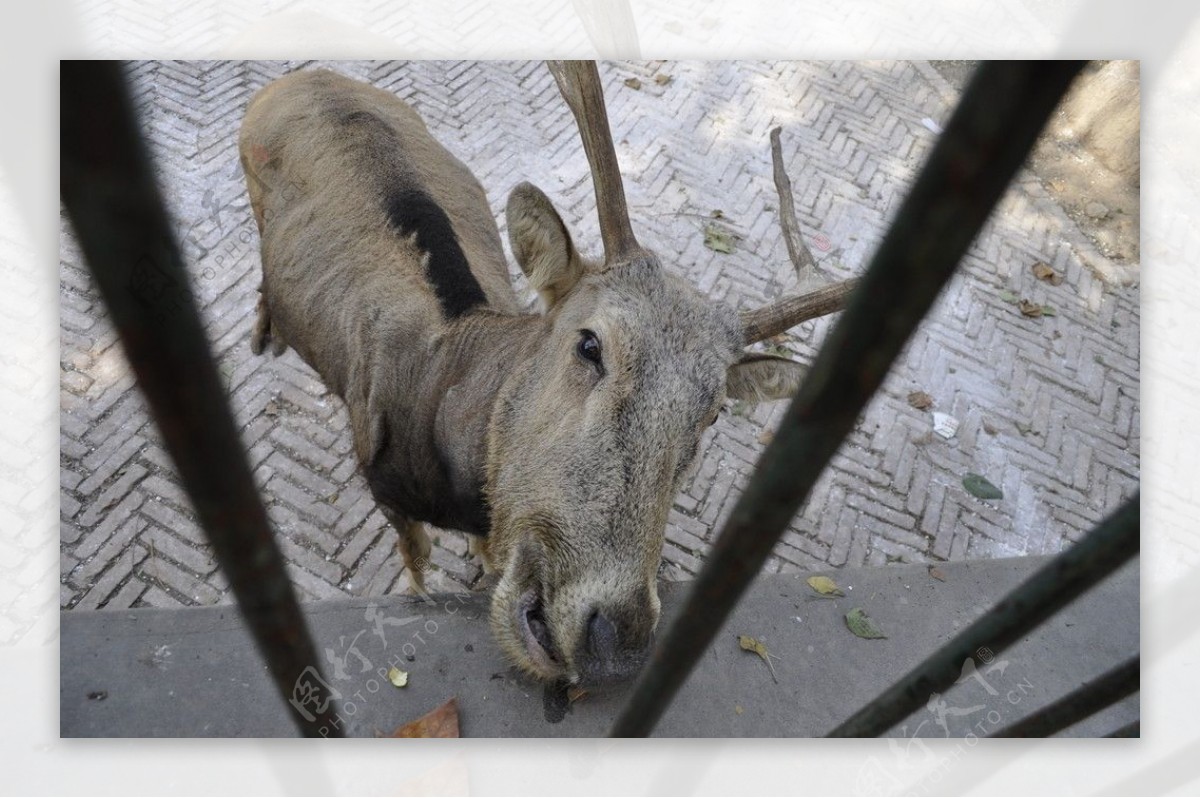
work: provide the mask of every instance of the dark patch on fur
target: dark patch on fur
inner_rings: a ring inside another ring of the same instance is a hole
[[[382,193],[382,203],[388,222],[398,234],[406,236],[416,234],[418,247],[430,255],[426,275],[446,318],[456,318],[487,301],[481,286],[473,274],[447,214],[439,204],[408,175],[394,167],[395,154],[401,145],[397,132],[387,120],[353,100],[335,94],[325,98],[321,111],[345,132],[345,143],[375,165],[377,171],[374,177]]]
[[[426,276],[433,288],[444,313],[449,318],[459,317],[478,305],[486,304],[486,297],[481,286],[472,273],[447,214],[427,193],[415,188],[401,188],[386,195],[384,202],[388,220],[398,233],[406,236],[415,233],[418,247],[429,254]]]
[[[439,462],[414,463],[399,462],[396,457],[381,456],[363,470],[373,497],[376,501],[413,520],[428,523],[440,528],[457,530],[483,537],[488,535],[491,525],[490,510],[481,492],[471,496],[455,496],[451,485]]]

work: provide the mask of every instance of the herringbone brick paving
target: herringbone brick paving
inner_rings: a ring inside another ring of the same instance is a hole
[[[769,570],[1048,553],[1075,539],[1137,487],[1139,477],[1139,293],[1136,287],[1105,286],[1079,260],[1086,241],[1031,173],[1022,174],[776,550]],[[713,297],[747,308],[794,288],[796,281],[779,231],[767,131],[779,124],[802,231],[824,273],[833,280],[861,272],[934,139],[922,120],[944,121],[950,108],[924,65],[907,63],[688,63],[607,63],[601,69],[638,237]],[[278,359],[252,356],[248,344],[259,279],[258,244],[236,155],[236,131],[249,96],[273,78],[309,63],[145,62],[128,72],[230,400],[296,584],[304,599],[387,593],[405,586],[394,534],[374,505],[352,457],[345,410],[292,351]],[[64,220],[61,255],[61,605],[74,608],[207,604],[232,601],[154,428]],[[415,105],[437,137],[477,172],[501,225],[506,192],[520,180],[533,180],[554,199],[584,248],[599,249],[594,203],[578,136],[551,80],[540,63],[332,63],[327,65],[392,91]],[[693,576],[786,405],[732,406],[705,437],[700,466],[674,504],[664,549],[664,578]],[[432,586],[471,585],[479,574],[459,533],[438,532]],[[799,327],[779,344],[800,361],[810,361],[832,321],[825,318]],[[908,405],[910,391],[923,390],[961,425],[950,441],[932,434],[931,414]],[[732,255],[705,249],[702,231],[716,209],[738,242]],[[966,494],[960,479],[971,470],[1002,487],[1005,499],[985,503]],[[1004,291],[1053,306],[1058,315],[1030,320],[1005,301]],[[1066,278],[1058,287],[1035,280],[1029,267],[1046,261]]]

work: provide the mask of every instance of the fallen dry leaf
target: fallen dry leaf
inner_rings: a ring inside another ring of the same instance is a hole
[[[1047,281],[1054,285],[1060,285],[1063,281],[1063,277],[1051,267],[1047,264],[1039,261],[1032,266],[1033,273],[1037,279]]]
[[[982,425],[984,432],[989,435],[995,435],[998,433],[998,429],[988,422],[984,421]]]
[[[945,581],[945,577],[944,573],[936,566],[929,566],[928,572],[931,577],[936,579],[940,581]]]
[[[827,596],[845,596],[833,579],[826,576],[812,576],[806,580],[810,587],[822,595]]]
[[[576,685],[568,688],[567,693],[568,702],[572,704],[586,696],[589,692],[584,688]]]
[[[774,439],[774,432],[769,429],[764,429],[759,435],[757,439],[760,444],[767,445]]]
[[[758,655],[769,667],[773,680],[778,683],[777,677],[770,659],[773,655],[771,654],[763,643],[755,638],[745,635],[739,635],[738,639],[740,647],[744,650],[752,652]]]
[[[387,673],[388,681],[398,688],[402,688],[406,686],[408,682],[408,673],[392,666]]]
[[[638,78],[634,77],[630,77],[625,80],[624,84],[628,87],[635,90],[640,90],[642,86],[641,82]]]
[[[420,718],[398,727],[390,734],[378,736],[394,738],[460,738],[459,722],[456,698],[451,697],[448,701]]]
[[[673,79],[672,75],[663,74],[659,74],[655,76],[655,81],[658,85],[663,86],[669,84]]]
[[[934,403],[933,398],[928,394],[922,391],[915,391],[908,394],[907,399],[908,403],[914,408],[923,410],[931,407]]]
[[[1032,302],[1028,300],[1021,300],[1018,304],[1018,308],[1022,315],[1031,318],[1037,318],[1041,316],[1043,312],[1043,308],[1040,304]]]
[[[741,706],[742,705],[735,705],[734,709],[736,714],[740,715],[743,714],[744,710]]]

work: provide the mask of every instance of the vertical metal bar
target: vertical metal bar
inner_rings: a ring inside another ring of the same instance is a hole
[[[330,698],[312,701],[319,661],[254,482],[204,334],[188,280],[137,125],[135,113],[118,62],[62,62],[60,90],[61,197],[126,353],[188,494],[283,699],[303,698],[306,712],[292,715],[305,735],[339,735]]]
[[[611,732],[613,736],[644,736],[651,731],[700,656],[715,637],[744,590],[757,575],[775,543],[876,390],[1035,143],[1041,128],[1083,64],[1079,62],[988,62],[977,71],[843,314],[820,350],[803,385],[725,525],[679,616],[656,651]]]
[[[876,737],[925,704],[934,692],[945,690],[958,679],[967,660],[984,665],[981,652],[999,653],[1083,593],[1137,553],[1140,545],[1140,498],[1136,495],[1076,544],[1050,561],[966,629],[913,669],[895,684],[828,734],[832,737]]]
[[[1063,697],[989,736],[994,737],[1048,737],[1084,719],[1135,692],[1140,689],[1140,657],[1134,657]]]

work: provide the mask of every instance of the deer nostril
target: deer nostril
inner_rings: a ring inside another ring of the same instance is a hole
[[[588,647],[591,654],[599,659],[609,659],[616,653],[618,645],[618,635],[616,627],[609,619],[598,611],[594,611],[589,619],[587,629]]]

